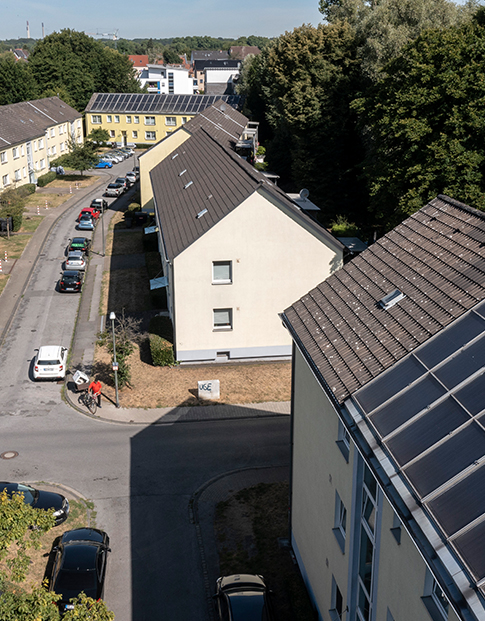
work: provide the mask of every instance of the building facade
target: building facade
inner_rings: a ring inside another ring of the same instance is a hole
[[[196,90],[193,79],[189,74],[189,69],[181,66],[173,65],[168,65],[148,64],[140,73],[138,78],[142,87],[146,86],[148,93],[165,94],[190,95],[196,94]]]
[[[37,177],[49,171],[51,161],[68,152],[68,146],[71,139],[79,143],[83,142],[83,132],[82,115],[57,97],[48,98],[0,106],[0,189],[19,186],[29,183],[36,183]]]

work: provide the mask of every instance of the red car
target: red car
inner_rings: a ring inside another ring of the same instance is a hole
[[[89,215],[93,220],[93,221],[98,219],[100,215],[100,211],[92,207],[87,207],[82,209],[77,219],[80,220],[82,215]]]

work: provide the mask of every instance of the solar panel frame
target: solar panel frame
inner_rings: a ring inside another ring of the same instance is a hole
[[[448,389],[452,389],[485,366],[485,334],[481,338],[462,350],[455,356],[440,367],[434,370],[434,374]]]
[[[454,393],[454,396],[471,415],[476,416],[485,409],[485,401],[483,397],[485,394],[485,372],[480,375]]]

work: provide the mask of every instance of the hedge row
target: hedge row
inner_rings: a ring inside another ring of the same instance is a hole
[[[45,186],[56,178],[57,174],[53,171],[49,171],[49,172],[37,178],[37,183],[39,187],[43,187]]]
[[[156,316],[150,320],[149,329],[149,338],[152,361],[154,366],[171,366],[175,364],[175,360],[173,350],[173,330],[171,320],[167,317]]]

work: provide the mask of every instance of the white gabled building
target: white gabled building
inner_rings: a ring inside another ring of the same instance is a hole
[[[189,69],[182,66],[174,65],[167,65],[149,64],[140,71],[138,78],[142,86],[146,86],[148,93],[161,94],[168,94],[191,95],[195,93],[193,78],[189,76]]]

